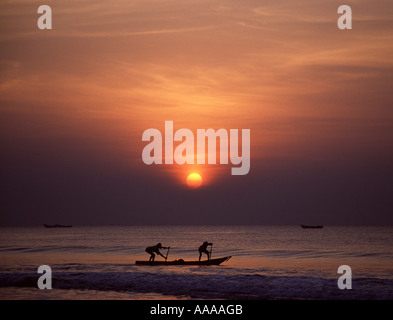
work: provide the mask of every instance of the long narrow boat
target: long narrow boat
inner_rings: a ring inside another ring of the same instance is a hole
[[[320,229],[324,227],[321,225],[302,225],[300,226],[304,229]]]
[[[70,228],[73,226],[71,225],[62,225],[58,224],[52,225],[44,224],[44,227],[47,228]]]
[[[229,260],[232,256],[229,256],[225,257],[213,259],[200,261],[185,261],[182,259],[171,261],[136,261],[135,264],[138,265],[160,266],[165,265],[219,265],[224,262]]]

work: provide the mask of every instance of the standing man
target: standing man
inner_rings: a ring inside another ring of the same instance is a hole
[[[210,253],[211,252],[207,251],[207,247],[210,245],[211,247],[213,244],[214,243],[209,243],[206,241],[199,247],[198,251],[199,249],[199,262],[201,259],[202,253],[203,253],[207,254],[208,258],[209,261],[211,257],[210,258]]]

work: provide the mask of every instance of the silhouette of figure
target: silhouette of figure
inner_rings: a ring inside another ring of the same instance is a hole
[[[202,254],[203,253],[204,253],[208,256],[208,260],[210,260],[210,252],[206,250],[209,245],[213,245],[213,243],[209,243],[206,241],[199,247],[198,251],[199,249],[199,261],[201,260]]]
[[[164,247],[160,244],[162,243],[158,243],[158,244],[154,246],[150,246],[145,249],[145,251],[151,255],[149,259],[149,261],[150,261],[154,262],[155,258],[155,253],[161,256],[165,259],[166,257],[160,253],[159,249],[168,249],[171,247]]]

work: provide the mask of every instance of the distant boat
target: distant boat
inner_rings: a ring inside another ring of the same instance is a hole
[[[136,261],[135,264],[138,265],[158,266],[169,265],[219,265],[224,262],[229,260],[232,256],[228,256],[226,257],[213,259],[200,261],[185,261],[182,259],[171,261]]]
[[[302,225],[300,226],[304,229],[312,228],[315,229],[320,229],[324,227],[321,225]]]
[[[44,227],[47,228],[69,228],[73,226],[71,225],[64,225],[56,224],[52,225],[44,224]]]

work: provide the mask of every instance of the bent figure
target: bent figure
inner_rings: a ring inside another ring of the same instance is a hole
[[[210,244],[212,247],[213,243],[209,243],[206,241],[199,247],[198,251],[199,249],[199,261],[201,260],[202,254],[203,253],[207,254],[208,260],[210,260],[210,253],[211,252],[207,251],[207,248]]]
[[[163,255],[161,253],[159,250],[160,249],[167,249],[171,247],[162,247],[161,243],[156,244],[158,245],[148,247],[144,250],[151,255],[149,259],[149,261],[152,261],[152,263],[155,259],[155,253],[161,256],[165,259],[167,258]]]

